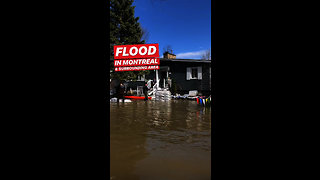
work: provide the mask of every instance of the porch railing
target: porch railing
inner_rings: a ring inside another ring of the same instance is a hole
[[[153,85],[152,89],[148,94],[149,96],[153,94],[155,94],[155,93],[157,90],[157,86],[160,82],[160,80],[159,80]],[[149,80],[148,83],[150,82],[151,84],[151,80]]]

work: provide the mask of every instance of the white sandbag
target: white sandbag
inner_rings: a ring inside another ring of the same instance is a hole
[[[110,102],[117,102],[117,98],[112,98],[111,97]]]
[[[189,91],[189,96],[197,96],[198,92],[197,90],[191,90],[193,91]]]

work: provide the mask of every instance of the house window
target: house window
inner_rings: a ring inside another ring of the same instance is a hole
[[[186,78],[187,80],[191,80],[195,79],[200,80],[202,79],[202,67],[200,66],[198,67],[188,67],[186,73]]]
[[[196,68],[191,68],[191,79],[198,79],[198,69]]]
[[[145,75],[140,75],[137,77],[137,81],[145,81]]]

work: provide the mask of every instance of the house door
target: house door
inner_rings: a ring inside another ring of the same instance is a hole
[[[165,85],[167,77],[167,71],[160,71],[160,77],[159,75],[160,81],[160,88],[165,88]]]
[[[159,72],[158,77],[159,75],[159,86],[160,88],[164,88],[168,87],[167,81],[168,77],[168,73],[170,70],[171,69],[167,66],[160,66],[160,68],[158,72]]]

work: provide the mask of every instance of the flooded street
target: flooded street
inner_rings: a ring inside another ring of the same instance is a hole
[[[111,116],[110,129],[110,167],[111,179],[122,180],[191,180],[202,180],[210,179],[211,175],[211,108],[199,106],[196,101],[185,100],[157,101],[148,101],[138,100],[127,103],[110,103],[110,112]]]

